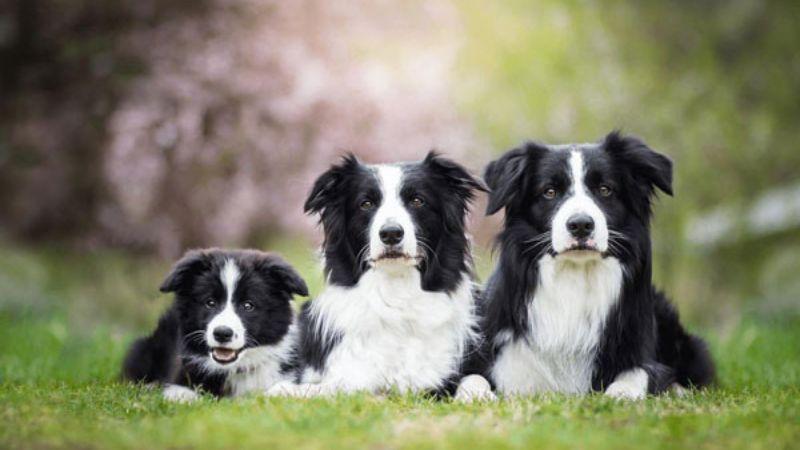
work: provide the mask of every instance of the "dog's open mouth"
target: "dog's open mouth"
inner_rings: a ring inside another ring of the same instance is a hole
[[[229,364],[237,360],[242,349],[237,350],[228,348],[220,347],[215,347],[211,349],[211,356],[217,363],[222,364]]]

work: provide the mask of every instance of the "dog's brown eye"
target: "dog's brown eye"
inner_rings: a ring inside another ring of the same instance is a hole
[[[543,195],[546,199],[550,200],[554,199],[557,195],[557,191],[553,188],[549,188],[545,190]]]
[[[601,196],[605,197],[609,197],[612,193],[612,192],[611,188],[605,185],[601,185],[598,189]]]
[[[253,303],[249,302],[244,302],[242,305],[245,311],[251,311],[255,308],[254,307]]]
[[[205,303],[205,305],[208,309],[212,309],[216,307],[217,303],[216,301],[212,299],[208,299]]]
[[[425,204],[424,200],[420,197],[416,196],[412,198],[410,202],[411,206],[417,208],[421,207]]]
[[[369,200],[366,200],[361,202],[360,207],[363,210],[370,210],[374,208],[374,204],[373,202]]]

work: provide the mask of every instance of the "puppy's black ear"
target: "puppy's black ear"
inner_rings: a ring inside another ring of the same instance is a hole
[[[449,159],[443,157],[435,151],[430,151],[422,163],[436,174],[440,176],[448,182],[448,184],[458,192],[462,198],[469,200],[473,199],[476,191],[488,192],[488,188],[483,181],[475,177],[465,168],[459,164]]]
[[[484,179],[490,190],[489,200],[486,211],[486,215],[491,215],[513,203],[523,191],[524,186],[525,173],[532,161],[534,154],[545,149],[534,143],[528,143],[523,146],[509,151],[498,159],[489,163],[484,172]]]
[[[332,200],[337,198],[345,174],[360,167],[361,163],[353,154],[348,154],[342,158],[340,163],[333,166],[316,180],[312,189],[304,205],[304,212],[308,214],[321,213]]]
[[[654,151],[641,140],[632,136],[624,136],[618,131],[613,131],[606,136],[603,145],[610,154],[629,167],[631,176],[635,179],[645,182],[650,188],[651,195],[654,186],[669,195],[673,195],[672,183],[673,175],[672,161],[668,157]]]
[[[264,253],[259,255],[255,265],[256,270],[264,277],[274,282],[282,289],[292,294],[296,294],[302,296],[309,296],[307,284],[294,268],[282,259],[274,255],[268,253]]]
[[[210,255],[207,251],[201,250],[191,250],[186,253],[173,267],[171,271],[161,285],[159,289],[162,293],[176,292],[189,283],[193,277],[209,267],[210,263]]]

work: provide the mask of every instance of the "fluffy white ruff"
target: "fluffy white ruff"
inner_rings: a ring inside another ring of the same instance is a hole
[[[455,401],[463,403],[470,403],[478,401],[496,401],[497,397],[492,391],[490,383],[482,375],[469,375],[461,379],[454,397]]]
[[[539,261],[540,278],[534,297],[529,302],[528,311],[529,331],[525,337],[514,340],[510,333],[501,333],[497,338],[500,344],[504,345],[492,370],[498,392],[506,394],[533,394],[546,392],[585,393],[590,391],[595,351],[608,313],[619,297],[623,276],[623,268],[615,258],[596,259],[588,261],[576,261],[560,256],[554,258],[548,255]]]
[[[388,390],[409,391],[413,392],[440,388],[445,380],[457,373],[468,341],[475,339],[476,320],[472,281],[465,275],[453,294],[422,291],[419,271],[412,267],[402,271],[370,270],[363,275],[356,286],[349,288],[330,286],[313,303],[309,312],[319,326],[318,332],[323,339],[341,338],[329,355],[322,373],[307,371],[303,376],[303,383],[319,383],[315,395],[359,391],[379,392]],[[305,392],[313,389],[301,386],[297,389]]]
[[[617,399],[630,400],[639,400],[644,398],[647,394],[648,382],[648,374],[641,368],[637,368],[623,372],[618,375],[613,383],[609,385],[604,394]]]

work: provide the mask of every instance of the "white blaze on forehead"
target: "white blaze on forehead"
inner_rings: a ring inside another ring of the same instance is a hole
[[[231,302],[235,291],[236,285],[240,277],[240,272],[235,262],[229,259],[225,263],[220,275],[221,280],[226,291],[226,300],[229,304]]]
[[[233,259],[227,259],[220,273],[220,279],[225,289],[225,305],[222,311],[212,318],[207,327],[206,332],[206,339],[211,347],[222,346],[237,349],[243,347],[245,342],[245,329],[241,319],[236,312],[234,304],[234,296],[238,282],[241,276],[241,272]],[[234,334],[232,338],[229,342],[221,343],[216,340],[213,335],[214,329],[222,326],[227,327],[233,330]]]
[[[569,165],[571,174],[572,186],[575,196],[579,196],[586,195],[584,180],[585,173],[582,153],[576,150],[570,152]]]
[[[401,197],[401,190],[403,186],[403,171],[401,167],[393,165],[379,165],[374,167],[376,176],[379,182],[382,198],[379,206],[372,220],[370,227],[370,248],[369,253],[371,259],[377,259],[384,251],[384,245],[381,241],[379,233],[381,228],[388,223],[394,223],[403,228],[404,236],[400,244],[401,250],[411,256],[416,256],[417,248],[415,233],[415,227],[412,218]]]
[[[561,252],[569,248],[576,242],[567,229],[567,221],[572,217],[578,214],[587,214],[594,220],[594,232],[591,237],[600,251],[606,251],[608,244],[608,232],[606,219],[604,214],[591,196],[585,184],[586,169],[582,152],[571,148],[568,162],[571,181],[571,185],[567,193],[567,198],[561,205],[553,218],[552,227],[552,242],[555,252]]]

